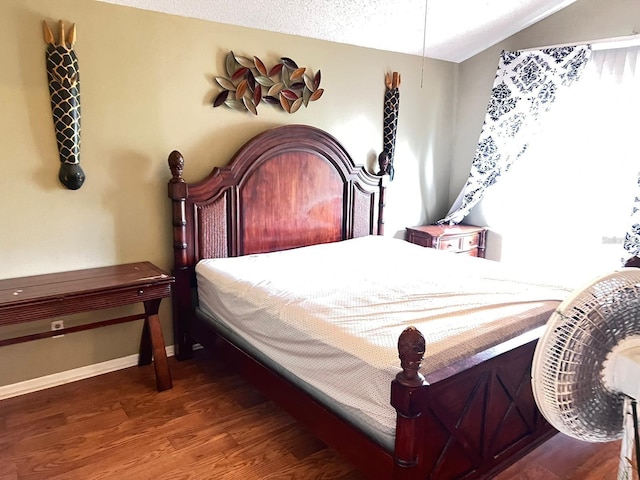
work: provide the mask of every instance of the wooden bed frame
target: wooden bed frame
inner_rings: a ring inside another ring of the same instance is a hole
[[[537,329],[431,374],[425,379],[417,373],[424,350],[422,336],[414,329],[406,330],[399,340],[399,356],[403,370],[391,384],[391,407],[397,410],[396,444],[393,452],[388,451],[276,373],[253,358],[198,318],[195,312],[195,265],[200,259],[233,256],[272,251],[383,233],[384,179],[356,166],[346,151],[334,137],[317,128],[301,125],[289,125],[268,130],[248,141],[237,153],[226,167],[216,168],[204,179],[196,183],[186,183],[182,176],[184,160],[178,151],[171,152],[169,163],[172,175],[168,188],[172,206],[175,263],[173,274],[176,280],[173,291],[174,336],[177,358],[190,358],[194,341],[215,350],[232,364],[235,368],[311,430],[316,436],[343,455],[368,477],[378,479],[424,479],[485,478],[497,472],[555,433],[538,412],[530,386],[530,374],[533,352],[542,329]],[[389,261],[382,252],[372,262]],[[357,264],[348,264],[345,269],[358,268]]]

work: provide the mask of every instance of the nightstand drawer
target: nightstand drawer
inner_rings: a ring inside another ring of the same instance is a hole
[[[475,234],[450,236],[442,236],[438,244],[439,250],[444,250],[456,252],[465,252],[471,250],[477,249],[479,244],[480,234],[475,232]]]
[[[459,252],[461,249],[461,245],[462,238],[452,237],[442,237],[437,243],[437,247],[439,250],[443,250],[455,252]]]
[[[460,250],[463,251],[475,249],[479,246],[480,240],[480,233],[476,233],[468,236],[460,237]]]

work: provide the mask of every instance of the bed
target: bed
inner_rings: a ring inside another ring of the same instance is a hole
[[[176,150],[169,155],[174,251],[173,326],[177,358],[190,358],[194,342],[213,350],[371,479],[480,478],[491,476],[555,433],[537,411],[530,386],[531,359],[544,322],[562,294],[560,287],[545,305],[535,303],[536,321],[524,328],[512,329],[478,349],[458,354],[430,367],[422,361],[435,348],[416,326],[395,325],[384,334],[398,336],[395,364],[384,368],[390,385],[380,386],[380,374],[346,363],[336,372],[360,371],[359,381],[350,382],[356,393],[371,390],[386,397],[386,405],[373,406],[392,418],[392,431],[378,435],[358,413],[366,409],[333,399],[326,387],[307,380],[268,352],[259,350],[247,331],[238,331],[226,321],[241,318],[249,310],[256,325],[272,325],[261,312],[269,309],[245,304],[220,310],[216,300],[227,281],[230,291],[241,285],[238,300],[258,298],[262,293],[248,292],[226,265],[254,273],[254,286],[261,287],[264,276],[254,262],[265,259],[264,272],[279,271],[283,280],[291,276],[281,269],[285,255],[294,255],[293,268],[324,281],[314,282],[324,289],[329,282],[339,294],[347,284],[365,284],[369,278],[389,276],[384,267],[394,262],[390,249],[398,247],[412,259],[429,250],[395,239],[384,239],[385,178],[373,175],[355,164],[341,144],[332,135],[312,126],[290,125],[269,129],[248,141],[224,168],[216,168],[200,182],[188,183],[183,179],[184,159]],[[297,344],[303,353],[316,349],[303,342],[309,331],[296,329],[298,314],[287,313],[292,337],[279,342],[284,345]],[[433,250],[429,262],[451,260],[451,267],[465,272],[468,262],[490,262],[479,259],[468,259]],[[315,363],[328,379],[337,376],[329,366],[316,358]],[[298,256],[310,250],[319,263],[306,263]],[[429,263],[418,266],[428,280]],[[324,290],[307,296],[327,297]],[[323,353],[323,358],[336,357],[335,352]],[[363,290],[361,299],[371,295],[370,290]],[[385,362],[391,361],[385,346]],[[326,338],[341,338],[334,332]],[[346,253],[337,253],[345,245]]]

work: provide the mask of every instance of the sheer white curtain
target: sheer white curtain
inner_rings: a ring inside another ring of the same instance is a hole
[[[580,80],[562,98],[558,98],[554,107],[545,119],[543,128],[531,142],[527,156],[513,165],[509,175],[487,192],[479,209],[468,218],[469,223],[484,222],[500,235],[502,242],[500,257],[503,262],[519,264],[524,268],[549,272],[577,287],[597,275],[621,267],[621,258],[628,257],[622,246],[625,235],[631,225],[631,216],[640,167],[640,69],[640,47],[593,52]]]

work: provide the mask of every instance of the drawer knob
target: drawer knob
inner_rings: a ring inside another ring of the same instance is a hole
[[[139,289],[141,290],[138,290],[138,295],[142,295],[144,294],[144,290],[143,289]]]

